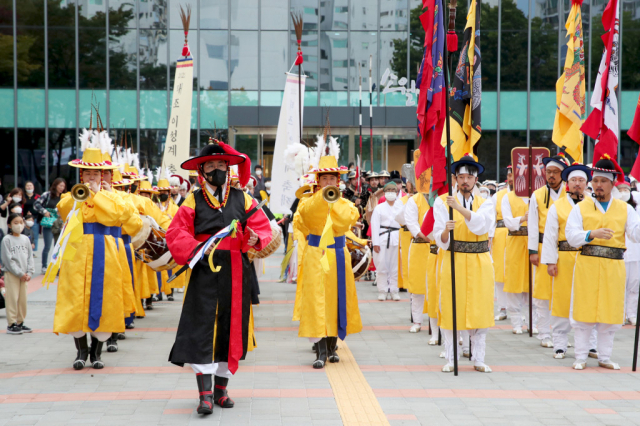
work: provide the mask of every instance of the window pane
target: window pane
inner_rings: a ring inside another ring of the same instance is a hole
[[[479,177],[480,181],[498,179],[496,163],[497,147],[497,135],[496,131],[489,131],[483,130],[481,139],[478,146],[478,157],[484,166],[486,171]]]
[[[167,90],[140,90],[140,127],[144,129],[153,128],[160,128],[167,127],[167,113],[168,103],[171,97],[167,98]]]
[[[120,14],[128,12],[131,14],[131,18],[135,18],[135,4],[130,0],[109,0],[110,18],[112,13]],[[132,28],[136,28],[136,23],[133,19],[129,19],[126,25]],[[110,19],[110,26],[112,24]]]
[[[166,64],[167,54],[167,30],[144,29],[140,31],[140,48],[139,52],[140,58],[140,89],[157,89],[166,90],[167,84],[167,68]]]
[[[231,90],[258,90],[258,73],[256,72],[258,65],[257,61],[258,32],[234,31],[231,34]]]
[[[18,89],[18,127],[28,128],[45,127],[45,116],[44,111],[45,101],[45,90],[41,89]]]
[[[346,90],[348,87],[348,68],[349,64],[348,55],[348,45],[347,32],[321,32],[320,57],[320,90]]]
[[[76,169],[68,165],[69,162],[76,158],[77,146],[76,132],[75,128],[65,128],[61,129],[49,129],[49,185],[57,178],[62,177],[67,181],[68,189],[72,186],[71,184],[75,181],[76,173]]]
[[[76,83],[75,52],[75,30],[71,28],[61,28],[53,29],[49,26],[48,37],[49,46],[48,51],[49,71],[49,88],[75,88]]]
[[[407,5],[406,0],[393,0],[389,1],[381,1],[380,20],[380,30],[407,30]],[[413,7],[415,8],[421,9],[421,6],[416,6]]]
[[[318,35],[317,31],[303,31],[301,47],[304,61],[302,65],[303,72],[307,75],[305,92],[317,91],[318,87]],[[291,62],[293,62],[297,52],[297,42],[295,32],[291,30],[290,35],[290,54]]]
[[[299,0],[290,0],[291,6],[291,11],[295,14],[302,13],[303,25],[303,30],[307,31],[310,30],[317,30],[318,26],[318,5],[317,1]]]
[[[417,74],[417,66],[421,63],[422,55],[422,48],[416,48],[412,50],[411,65],[415,64],[415,68],[410,70],[410,78],[407,78],[407,34],[405,31],[399,32],[380,32],[381,45],[380,54],[380,72],[375,82],[380,86],[381,96],[381,105],[394,106],[406,105],[408,100],[414,99],[414,95],[406,91],[404,96],[399,89],[401,86],[411,88],[411,81],[415,81]],[[397,79],[388,78],[384,84],[382,84],[383,77],[386,73],[395,75]],[[417,45],[421,47],[423,42]],[[383,94],[384,91],[388,92]]]
[[[228,29],[228,16],[229,12],[228,5],[228,0],[208,0],[200,3],[200,29]]]
[[[351,30],[375,30],[377,26],[378,5],[376,1],[366,0],[351,0]]]
[[[284,72],[292,65],[287,63],[287,31],[261,32],[261,65],[260,69],[261,75],[261,90],[283,90],[285,78]],[[297,71],[295,66],[293,71]]]
[[[136,30],[130,30],[118,31],[111,30],[109,41],[109,67],[110,89],[136,89],[137,62],[136,51]]]
[[[526,91],[527,85],[527,31],[507,30],[503,27],[502,31],[501,50],[501,90],[505,91],[522,90]],[[504,9],[503,11],[503,26],[504,24]]]
[[[73,0],[63,0],[61,1],[48,3],[48,26],[50,30],[59,27],[75,27],[75,4]],[[0,17],[0,26],[2,21]],[[51,34],[48,39],[51,40]],[[11,16],[9,12],[9,20]]]
[[[500,168],[499,173],[500,177],[499,181],[502,182],[506,180],[507,170],[506,172],[506,167],[511,164],[511,152],[514,147],[524,147],[527,145],[526,140],[526,131],[500,131]]]
[[[8,33],[10,34],[12,33],[11,28],[13,25],[13,5],[12,1],[4,0],[0,5],[0,26],[5,26],[9,27]],[[5,34],[5,30],[0,33]]]
[[[257,164],[258,152],[258,135],[235,135],[235,149],[249,156],[252,165]]]
[[[154,0],[152,1],[140,1],[138,7],[139,15],[139,24],[140,28],[166,29],[167,27],[168,12],[167,5],[167,0]],[[126,2],[131,0],[122,0]]]
[[[34,183],[36,192],[41,192],[45,185],[46,176],[45,171],[45,133],[44,129],[20,129],[18,132],[18,185],[24,188],[25,181],[30,181]]]
[[[34,27],[18,27],[17,29],[17,39],[18,65],[17,69],[18,75],[18,87],[32,87],[30,88],[44,87],[44,26]],[[12,44],[8,43],[9,51],[12,57]],[[12,41],[12,37],[6,39]]]
[[[99,29],[79,28],[79,73],[80,79],[79,84],[79,88],[102,89],[106,88],[106,48],[105,44],[106,32],[104,28]]]
[[[53,128],[64,127],[71,127],[75,128],[76,118],[76,94],[75,90],[67,89],[50,89],[48,94],[49,96],[49,127]]]
[[[200,57],[201,63],[200,67],[201,79],[201,90],[228,90],[228,66],[229,62],[228,39],[228,31],[201,31],[201,43],[202,54]]]
[[[288,12],[288,0],[270,0],[261,2],[261,29],[278,30],[287,30],[291,18]]]
[[[82,1],[78,1],[79,12],[79,16],[89,19],[96,17],[102,17],[104,20],[104,15],[106,6],[106,2],[103,0],[94,0]],[[100,16],[97,14],[101,12]]]
[[[538,90],[555,91],[555,87],[558,77],[558,34],[557,30],[549,29],[551,30],[532,30],[531,37],[531,90]]]
[[[481,43],[481,51],[482,57],[481,62],[482,84],[482,91],[493,91],[497,90],[497,58],[498,50],[497,52],[498,31],[484,31]]]
[[[351,65],[349,68],[349,84],[350,90],[357,90],[359,86],[360,76],[362,77],[363,90],[369,86],[368,82],[370,59],[372,56],[372,79],[374,83],[378,81],[378,65],[377,32],[370,32],[352,31],[350,34],[351,38],[350,49]]]
[[[504,36],[505,30],[524,30],[526,33],[528,26],[528,0],[501,0],[502,8],[502,24],[503,38]],[[458,12],[456,23],[457,25],[460,16],[459,11]],[[466,13],[462,18],[466,21]],[[465,9],[466,5],[464,5]]]
[[[322,30],[348,30],[348,0],[320,0],[320,26]]]
[[[258,0],[249,0],[237,1],[231,0],[231,29],[243,29],[254,30],[258,28]]]
[[[3,153],[0,157],[0,183],[4,188],[7,193],[16,186],[14,178],[14,152],[15,154],[14,145],[14,131],[12,127],[11,129],[0,129],[0,137],[2,140],[8,142],[3,144]]]

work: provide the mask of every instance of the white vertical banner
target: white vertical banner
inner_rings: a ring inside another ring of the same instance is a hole
[[[177,174],[188,180],[188,171],[181,169],[180,165],[189,158],[190,139],[193,86],[193,60],[190,56],[177,61],[171,107],[171,112],[162,163],[162,167],[169,170],[171,174]]]
[[[300,127],[299,96],[304,99],[305,84],[306,76],[302,75],[299,80],[298,74],[286,73],[286,81],[283,99],[279,118],[271,172],[272,180],[270,202],[270,210],[276,214],[291,214],[290,208],[296,198],[295,192],[299,187],[298,175],[294,166],[285,164],[284,155],[285,151],[289,145],[300,143]],[[301,94],[299,95],[299,85]]]

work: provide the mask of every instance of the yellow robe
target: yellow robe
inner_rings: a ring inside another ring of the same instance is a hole
[[[135,255],[133,246],[129,243],[129,250],[133,259],[133,268],[129,268],[129,261],[127,251],[125,245],[119,251],[124,253],[124,263],[122,264],[127,266],[123,268],[123,274],[125,294],[128,297],[135,308],[134,312],[136,316],[144,316],[144,310],[141,302],[140,289],[140,278],[138,270],[135,266]],[[142,219],[141,219],[134,201],[134,195],[121,191],[117,191],[117,194],[123,199],[127,206],[127,208],[131,210],[131,214],[137,216],[137,220],[135,220],[135,226],[123,226],[122,231],[123,236],[126,235],[133,237],[142,229]]]
[[[299,337],[311,337],[318,338],[338,335],[338,286],[336,258],[335,249],[329,248],[326,253],[329,265],[329,273],[324,273],[320,261],[323,254],[319,247],[307,244],[303,256],[302,275],[298,281],[300,295],[299,300]],[[335,237],[344,236],[356,222],[359,217],[358,209],[348,200],[341,198],[329,208],[328,203],[322,199],[322,192],[317,192],[298,207],[298,214],[295,219],[300,230],[307,230],[310,235],[322,235],[330,211],[333,224],[332,228]],[[357,295],[351,264],[351,260],[347,247],[343,248],[345,260],[346,301],[347,321],[347,334],[359,333],[362,329],[362,324],[359,311]]]
[[[427,259],[427,291],[423,313],[427,313],[430,318],[438,318],[439,314],[439,296],[440,292],[439,279],[439,273],[442,261],[444,255],[442,250],[437,247],[433,241],[430,246],[430,248],[434,246],[438,253],[431,253],[430,249]]]
[[[573,283],[573,320],[590,323],[623,324],[624,320],[624,306],[626,287],[626,272],[624,260],[610,259],[579,254],[577,257]],[[613,237],[609,240],[595,239],[586,245],[593,245],[625,249],[625,230],[627,218],[627,203],[612,198],[605,214],[596,208],[594,198],[586,197],[578,205],[583,218],[583,230],[593,230],[601,228],[607,228],[613,230]]]
[[[77,250],[73,259],[63,261],[60,270],[53,330],[56,333],[68,333],[80,331],[89,332],[124,332],[124,317],[134,311],[130,305],[130,300],[124,297],[123,263],[118,246],[123,247],[122,239],[108,235],[104,235],[104,258],[95,260],[104,264],[100,325],[94,330],[90,330],[89,323],[94,252],[94,235],[85,233],[79,242],[69,244]],[[91,194],[90,198],[79,206],[81,221],[85,224],[97,223],[105,226],[129,229],[135,228],[137,216],[133,215],[121,197],[114,192],[100,191]],[[73,207],[74,201],[68,192],[62,198],[57,207],[62,219],[65,220]],[[130,280],[127,288],[131,289]]]
[[[415,243],[412,238],[409,250],[409,278],[408,291],[413,294],[427,295],[427,275],[428,261],[425,261],[428,257],[430,253],[430,245],[428,242],[424,243]],[[418,222],[420,226],[423,223],[425,216],[430,208],[429,204],[425,198],[425,194],[417,193],[412,197],[418,208]]]
[[[557,267],[558,273],[556,277],[552,277],[552,290],[550,304],[551,312],[553,316],[565,318],[569,318],[570,312],[571,293],[575,264],[578,251],[558,251],[558,259]],[[565,195],[555,203],[558,219],[558,241],[566,241],[565,229],[567,220],[573,206],[569,201]],[[546,267],[546,265],[541,265],[541,267]]]
[[[496,227],[492,243],[492,256],[494,264],[495,276],[495,281],[501,283],[505,283],[505,260],[506,240],[508,232],[508,228],[504,227]],[[510,191],[506,188],[496,193],[496,221],[503,220],[501,203],[504,196]]]
[[[463,330],[487,328],[494,326],[494,272],[490,252],[481,253],[455,253],[457,330]],[[451,251],[445,250],[440,267],[440,307],[439,326],[447,330],[453,330],[451,282]],[[454,209],[453,214],[456,222],[454,233],[456,241],[480,242],[488,240],[488,233],[480,236],[473,234],[468,228],[462,215]],[[473,211],[477,212],[480,207],[486,200],[480,197],[474,197],[473,204]]]
[[[551,296],[551,285],[552,277],[548,275],[547,269],[545,265],[536,266],[535,279],[533,286],[533,297],[542,300],[550,300]],[[547,186],[543,186],[534,192],[533,195],[536,199],[538,211],[538,233],[543,235],[549,207],[555,204],[549,193]],[[541,260],[542,252],[542,243],[538,242],[538,256]],[[559,199],[566,198],[564,186],[560,192]],[[549,206],[547,208],[547,200]]]
[[[409,284],[409,249],[412,237],[410,232],[403,227],[401,227],[399,231],[399,243],[398,250],[399,248],[398,264],[398,288],[408,288]],[[411,196],[407,195],[399,199],[405,206],[410,197]]]
[[[529,293],[529,266],[528,235],[516,236],[507,235],[506,240],[505,271],[504,292],[511,293]],[[512,214],[514,218],[524,216],[528,211],[528,205],[520,197],[516,196],[514,191],[510,191],[507,196],[509,200]],[[520,226],[521,231],[524,226],[527,226],[527,222],[523,222]]]

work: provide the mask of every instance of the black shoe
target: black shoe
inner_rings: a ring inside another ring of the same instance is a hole
[[[170,296],[167,296],[168,301],[174,301],[174,297],[172,295],[168,295]]]
[[[33,331],[30,328],[25,326],[24,323],[20,323],[22,324],[18,324],[17,327],[20,327],[23,333],[30,333]]]
[[[139,319],[141,319],[145,317],[143,316],[137,316],[134,318]]]
[[[125,329],[130,330],[135,328],[135,327],[134,323],[130,323],[132,324],[125,325]],[[137,318],[139,318],[138,316]]]
[[[405,288],[401,288],[400,287],[399,292],[406,292],[409,291]]]
[[[336,337],[329,337],[327,338],[327,342],[328,358],[330,363],[336,363],[340,361],[340,359],[338,355],[337,354],[337,342],[338,338]]]
[[[100,369],[104,368],[104,362],[100,359],[103,343],[104,342],[100,342],[96,337],[92,336],[91,337],[90,360],[94,369]]]
[[[213,410],[213,403],[212,380],[212,375],[206,374],[197,373],[196,377],[198,385],[200,402],[197,408],[197,414],[212,414]]]
[[[73,364],[73,368],[76,370],[80,370],[84,368],[86,362],[89,355],[89,350],[86,333],[83,337],[79,338],[74,338],[74,342],[77,349],[77,356]]]
[[[7,327],[7,334],[11,334],[18,335],[23,333],[23,331],[21,327],[14,323],[10,326]]]
[[[317,344],[317,359],[313,363],[313,368],[318,369],[324,368],[327,360],[327,338],[322,338]]]
[[[118,351],[118,346],[117,342],[118,338],[118,333],[112,333],[111,337],[107,340],[107,352],[113,353]],[[92,341],[92,347],[93,345],[93,339]]]
[[[120,340],[125,340],[126,338],[125,334],[123,333],[118,333],[117,339]]]
[[[145,307],[143,308],[146,310],[153,310],[154,308],[152,304],[151,303],[147,303]]]
[[[227,385],[229,380],[230,379],[218,376],[215,376],[215,382],[213,398],[215,403],[216,404],[223,408],[233,408],[235,402],[229,398],[227,391]]]

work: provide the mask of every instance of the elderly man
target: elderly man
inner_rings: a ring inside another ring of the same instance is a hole
[[[238,364],[255,345],[251,306],[252,266],[246,254],[251,247],[259,251],[270,242],[272,233],[269,220],[261,209],[246,219],[248,213],[256,207],[258,203],[248,194],[231,186],[228,170],[230,165],[239,165],[239,182],[245,185],[249,178],[250,162],[248,157],[223,143],[214,140],[200,151],[200,155],[184,162],[181,167],[186,170],[196,170],[204,180],[203,187],[189,195],[174,217],[166,234],[167,244],[176,262],[182,265],[189,263],[201,249],[202,243],[237,220],[247,219],[245,223],[236,223],[236,232],[221,238],[213,252],[213,244],[194,265],[186,292],[175,342],[169,356],[169,361],[180,366],[189,363],[196,374],[200,395],[199,414],[212,414],[214,403],[224,408],[231,408],[235,404],[228,397],[226,389],[229,378],[238,370]],[[215,376],[213,389],[212,376]]]
[[[445,354],[447,362],[442,371],[449,372],[454,370],[453,346],[459,339],[453,335],[453,324],[450,257],[451,253],[450,231],[454,230],[456,293],[456,308],[457,330],[468,331],[472,345],[471,359],[476,370],[482,372],[491,372],[491,368],[484,363],[487,330],[495,324],[493,315],[494,297],[494,271],[489,251],[488,236],[489,232],[494,226],[495,214],[491,200],[471,195],[479,174],[483,173],[484,167],[468,154],[451,165],[457,185],[457,191],[454,196],[440,196],[434,204],[434,213],[435,221],[433,233],[437,246],[446,251],[440,268],[440,326],[445,338]],[[453,220],[449,220],[448,206],[454,209]]]
[[[564,195],[563,181],[561,175],[563,171],[569,164],[562,154],[542,159],[544,165],[547,184],[532,193],[529,209],[528,226],[528,241],[529,257],[533,267],[533,304],[537,318],[538,337],[541,347],[552,348],[551,331],[551,313],[549,305],[551,294],[551,280],[546,267],[539,267],[539,260],[545,229],[546,218],[550,207],[560,198]]]
[[[640,219],[631,206],[623,201],[612,197],[614,181],[623,177],[621,167],[606,154],[592,168],[592,182],[595,198],[587,197],[573,208],[569,216],[565,232],[569,244],[574,247],[581,247],[581,252],[577,257],[573,281],[570,321],[575,331],[575,356],[574,369],[581,370],[586,367],[591,329],[595,326],[597,332],[598,358],[599,366],[616,370],[620,368],[618,364],[611,361],[611,357],[615,332],[621,328],[624,321],[625,280],[626,276],[624,261],[625,237],[634,242],[640,242]]]

